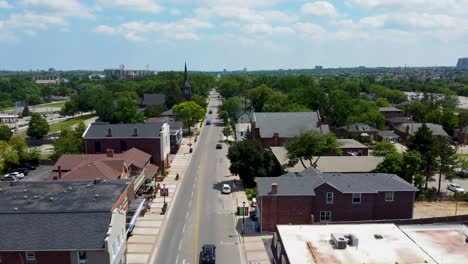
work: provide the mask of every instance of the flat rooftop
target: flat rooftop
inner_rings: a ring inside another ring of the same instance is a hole
[[[277,225],[283,246],[291,264],[319,263],[336,264],[348,264],[377,263],[382,264],[409,263],[413,264],[422,263],[437,263],[428,255],[403,232],[398,227],[393,224],[367,224],[355,225]],[[358,246],[347,246],[346,249],[336,249],[330,241],[332,233],[345,234],[353,234],[359,239]],[[376,239],[374,235],[381,235],[382,239]],[[312,247],[312,252],[308,247],[308,241]],[[467,263],[462,261],[457,263]]]
[[[352,139],[337,139],[336,141],[338,144],[340,148],[368,148],[367,146],[363,144],[356,140]]]
[[[402,231],[406,233],[409,237],[438,263],[468,263],[468,243],[464,242],[468,234],[468,227],[463,225],[439,225],[436,224],[432,225],[418,225],[398,226]]]

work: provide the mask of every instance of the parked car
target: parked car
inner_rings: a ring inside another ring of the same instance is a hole
[[[18,179],[14,176],[8,174],[1,180],[4,181],[18,181]]]
[[[216,143],[216,149],[222,149],[222,144],[218,143],[217,145]]]
[[[207,113],[212,114],[212,110],[208,110],[210,111]]]
[[[229,185],[230,184],[223,184],[222,186],[222,190],[221,190],[223,194],[229,194],[231,193],[231,189]]]
[[[468,168],[461,168],[457,170],[456,169],[456,174],[461,177],[463,178],[468,177]]]
[[[22,173],[26,176],[27,174],[28,176],[29,170],[26,168],[21,167],[23,168],[18,168],[11,171],[12,172],[17,172]]]
[[[36,168],[36,166],[30,163],[23,163],[21,166],[28,169],[29,170],[35,170]]]
[[[202,246],[201,259],[201,264],[215,264],[216,259],[216,255],[215,253],[216,247],[212,244],[205,244]]]
[[[17,172],[12,172],[10,173],[5,175],[5,177],[9,177],[12,176],[18,178],[16,179],[20,179],[24,178],[25,175],[23,173]]]
[[[456,183],[449,183],[448,185],[448,189],[454,192],[463,192],[465,191],[463,187],[460,184]]]
[[[257,202],[256,198],[252,198],[252,204],[251,202],[252,207],[256,207],[257,206]]]

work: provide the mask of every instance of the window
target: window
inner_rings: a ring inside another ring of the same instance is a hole
[[[36,252],[26,252],[26,260],[29,261],[34,261],[36,260],[35,253]]]
[[[333,192],[327,192],[326,195],[326,204],[333,204],[333,199],[334,195],[333,197]]]
[[[385,192],[385,200],[386,202],[390,202],[394,201],[394,192]]]
[[[101,153],[102,149],[101,151],[101,142],[97,141],[95,143],[94,141],[95,152],[97,153]]]
[[[352,196],[352,203],[355,204],[360,204],[361,202],[361,193],[353,193]]]
[[[321,211],[320,214],[320,220],[321,222],[326,221],[331,221],[331,211]]]
[[[127,149],[127,142],[123,140],[121,141],[120,142],[120,147],[121,151],[126,151]]]
[[[78,251],[77,253],[78,263],[81,264],[87,264],[87,252],[85,251]]]

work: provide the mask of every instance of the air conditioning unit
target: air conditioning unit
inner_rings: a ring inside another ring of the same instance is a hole
[[[347,245],[347,241],[343,234],[332,233],[331,236],[332,241],[336,248],[337,249],[346,249]]]

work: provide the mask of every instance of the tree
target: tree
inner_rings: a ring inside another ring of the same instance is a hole
[[[149,105],[148,107],[147,105],[144,112],[146,117],[156,117],[160,115],[162,113],[167,110],[167,107],[164,105]]]
[[[136,123],[144,121],[144,114],[138,111],[138,95],[134,92],[121,92],[117,94],[116,105],[116,109],[114,113],[113,123]]]
[[[395,174],[400,175],[402,166],[402,155],[396,152],[392,153],[387,154],[382,162],[378,164],[377,168],[375,170],[376,172],[383,173]]]
[[[432,133],[425,123],[423,124],[414,135],[410,137],[409,144],[409,150],[413,150],[418,151],[421,155],[421,173],[425,178],[425,189],[427,189],[428,182],[431,181],[435,171],[436,171],[436,154],[434,146],[434,139]]]
[[[339,148],[334,135],[330,133],[325,135],[323,135],[318,132],[313,130],[310,130],[297,136],[291,140],[288,144],[286,148],[288,152],[289,163],[287,165],[291,167],[295,165],[299,162],[303,165],[304,169],[308,169],[303,160],[308,160],[311,167],[316,167],[321,155],[327,153],[336,153],[338,156],[341,152]]]
[[[397,151],[397,150],[394,144],[390,142],[377,142],[372,152],[372,155],[375,156],[381,156],[383,157],[387,155],[387,154],[396,153]]]
[[[21,162],[25,161],[29,159],[28,154],[28,146],[25,137],[17,134],[11,137],[8,143],[17,154],[19,159]]]
[[[265,150],[259,145],[252,140],[245,140],[233,143],[233,145],[229,148],[227,157],[230,161],[230,165],[229,169],[231,173],[239,175],[246,187],[255,186],[255,177],[259,177],[274,176],[271,175],[274,165],[274,157],[272,153]]]
[[[0,141],[8,141],[11,137],[13,133],[12,133],[10,128],[6,125],[0,125]]]
[[[73,129],[68,128],[61,131],[60,137],[54,143],[54,152],[51,158],[57,160],[61,155],[66,154],[79,154],[83,152],[83,142],[82,135],[86,129],[85,125],[82,121]]]
[[[235,96],[240,94],[240,85],[238,81],[233,78],[228,77],[221,79],[221,80],[219,84],[218,90],[221,95],[226,99],[230,97]]]
[[[227,122],[227,119],[236,120],[236,118],[238,114],[243,108],[243,103],[240,97],[231,97],[227,99],[219,106],[219,108],[220,112],[224,112],[222,117],[220,116],[221,118],[226,119],[225,122]]]
[[[376,99],[376,106],[381,107],[389,107],[390,105],[387,99],[387,98],[380,97]]]
[[[28,126],[27,133],[28,136],[36,138],[41,138],[48,133],[49,129],[49,125],[45,119],[39,114],[37,113],[33,113],[30,121]]]
[[[173,107],[173,111],[177,114],[180,119],[184,124],[184,126],[188,127],[188,132],[190,135],[191,127],[193,125],[204,117],[205,113],[205,110],[199,106],[199,105],[192,101],[188,101],[177,104]]]
[[[434,148],[437,155],[436,159],[437,167],[439,175],[438,188],[438,193],[440,193],[441,185],[442,175],[445,175],[445,177],[448,181],[454,177],[455,173],[454,169],[457,163],[456,150],[451,144],[447,138],[441,138],[435,142]]]
[[[16,165],[19,164],[19,159],[18,155],[10,145],[5,141],[0,141],[0,171],[2,171],[6,169],[11,169],[12,165]]]
[[[31,114],[31,113],[28,106],[27,105],[23,108],[22,112],[22,116],[25,117],[30,116]]]
[[[421,169],[421,165],[422,161],[421,159],[421,155],[418,151],[412,150],[403,153],[403,157],[401,169],[401,175],[398,176],[400,176],[408,182],[411,183],[417,184],[417,176],[419,173]]]
[[[250,99],[252,103],[252,105],[255,111],[260,112],[261,112],[266,101],[273,95],[274,91],[273,89],[263,84],[259,86],[249,90],[247,94]]]

